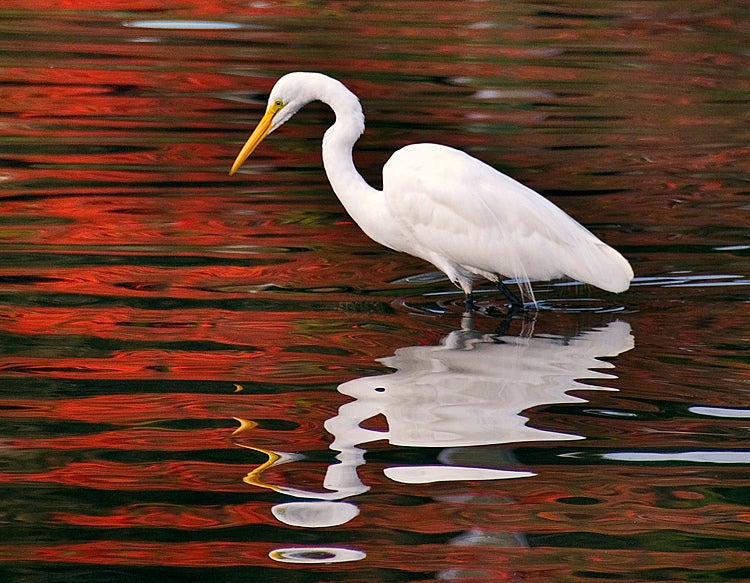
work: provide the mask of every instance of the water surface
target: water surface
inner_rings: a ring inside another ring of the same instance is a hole
[[[64,9],[13,1],[0,9],[0,440],[0,572],[3,581],[201,580],[230,581],[739,581],[748,580],[748,344],[749,262],[746,8],[709,2],[532,3],[364,2],[164,3],[110,1]],[[534,285],[541,309],[535,319],[504,321],[503,299],[487,287],[477,293],[481,312],[462,320],[461,294],[423,262],[376,246],[354,226],[329,188],[320,161],[320,138],[332,115],[322,105],[312,105],[267,140],[236,177],[226,172],[259,117],[274,79],[290,70],[318,70],[341,78],[361,97],[369,125],[354,154],[364,176],[378,187],[380,167],[395,148],[416,141],[445,143],[465,150],[540,191],[628,257],[638,275],[630,291],[617,296],[566,281]]]

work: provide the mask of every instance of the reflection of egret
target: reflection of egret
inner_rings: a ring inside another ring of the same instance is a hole
[[[392,445],[412,447],[435,447],[446,448],[441,456],[444,466],[386,468],[386,476],[400,482],[422,482],[461,479],[482,479],[476,468],[458,468],[448,463],[453,456],[451,449],[494,444],[582,439],[582,436],[530,427],[522,412],[530,408],[548,404],[586,402],[581,398],[567,394],[573,390],[609,390],[604,387],[585,384],[578,379],[613,377],[596,369],[613,368],[612,364],[597,359],[606,356],[615,356],[634,347],[629,324],[618,321],[600,329],[584,332],[573,338],[496,336],[474,332],[470,327],[470,318],[465,318],[466,327],[448,335],[439,346],[417,346],[401,348],[391,357],[381,359],[382,363],[397,370],[393,374],[355,379],[339,386],[339,391],[356,399],[340,407],[338,416],[325,422],[326,429],[335,436],[332,448],[344,452],[350,443],[359,444],[386,439]],[[361,421],[382,414],[387,422],[387,432],[361,428]],[[492,469],[486,479],[506,477],[529,473]]]
[[[501,276],[512,277],[520,283],[522,295],[534,298],[529,279],[551,279],[565,276],[614,292],[626,291],[633,276],[632,268],[624,258],[553,204],[530,189],[461,151],[437,144],[414,144],[398,150],[383,168],[383,192],[370,187],[355,169],[352,158],[353,145],[364,130],[364,117],[357,97],[338,81],[322,74],[297,72],[286,75],[278,80],[271,93],[265,115],[237,157],[231,170],[232,175],[266,136],[287,121],[302,107],[313,100],[322,100],[334,110],[336,121],[323,138],[323,161],[330,184],[349,214],[368,236],[387,247],[419,257],[433,264],[465,293],[467,306],[471,306],[472,278],[478,276],[490,279],[518,307],[522,302],[502,283]]]
[[[314,502],[284,510],[277,518],[284,521],[293,514],[296,526],[309,519],[310,525],[333,524],[349,515],[350,508],[338,508],[330,502],[365,492],[369,489],[357,476],[357,467],[365,463],[365,451],[357,446],[384,439],[394,446],[443,448],[436,465],[388,467],[383,471],[392,480],[404,483],[502,479],[534,476],[532,472],[473,466],[455,461],[471,459],[471,446],[544,441],[576,440],[582,436],[530,427],[523,411],[539,405],[586,401],[567,392],[574,390],[611,390],[586,384],[579,379],[605,379],[614,377],[598,369],[613,369],[613,364],[598,359],[618,355],[634,347],[628,323],[617,321],[568,339],[546,336],[526,338],[480,334],[470,328],[471,317],[466,317],[464,329],[450,333],[438,346],[415,346],[402,348],[381,362],[397,371],[389,374],[354,379],[339,386],[337,390],[355,399],[340,407],[336,416],[325,422],[325,428],[335,438],[329,448],[337,452],[337,462],[327,468],[322,492],[284,486],[273,486],[262,479],[262,472],[296,458],[269,453],[269,462],[247,475],[246,482],[298,498],[325,500],[330,504],[316,507]],[[377,431],[363,427],[363,422],[379,415],[385,417],[387,430]]]

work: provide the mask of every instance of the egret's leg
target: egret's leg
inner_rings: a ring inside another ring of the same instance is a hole
[[[516,312],[513,308],[504,316],[503,320],[499,326],[495,330],[494,334],[497,336],[503,336],[507,334],[509,328],[516,316]],[[497,339],[496,342],[502,342],[501,340]]]
[[[496,285],[498,289],[502,292],[511,303],[512,310],[517,310],[523,307],[523,302],[506,286],[502,280],[498,278]]]
[[[468,313],[472,312],[475,308],[475,306],[473,298],[473,294],[470,292],[466,293],[465,294],[465,312],[469,312]]]
[[[521,316],[521,331],[516,335],[520,338],[531,338],[533,335],[534,327],[537,315],[537,312],[533,310],[522,310],[516,306],[512,306],[500,324],[496,329],[494,334],[498,337],[507,335],[511,324]],[[503,342],[500,338],[496,338],[496,342]]]

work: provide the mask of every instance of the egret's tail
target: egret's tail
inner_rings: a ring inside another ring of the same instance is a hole
[[[627,260],[618,251],[599,241],[597,244],[588,246],[579,250],[571,260],[565,271],[566,275],[579,281],[590,284],[610,292],[619,293],[627,290],[634,275],[632,268]]]

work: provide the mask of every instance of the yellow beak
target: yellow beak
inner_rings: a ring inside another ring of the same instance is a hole
[[[233,164],[229,174],[233,176],[245,161],[268,134],[271,129],[271,122],[278,109],[273,107],[267,110],[254,131],[239,153]]]

